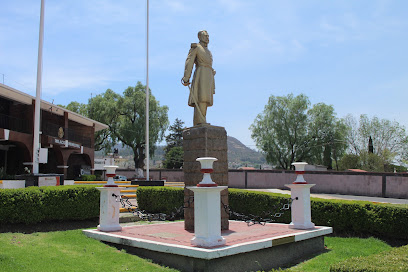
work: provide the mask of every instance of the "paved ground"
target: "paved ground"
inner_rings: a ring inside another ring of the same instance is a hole
[[[403,199],[385,198],[377,197],[359,196],[349,195],[329,194],[311,194],[311,197],[327,199],[336,199],[351,200],[370,201],[368,202],[381,203],[402,204],[408,204],[408,199]],[[285,194],[290,194],[290,190],[272,189],[249,189],[247,190],[260,191],[276,193]]]
[[[324,227],[317,227],[307,230],[290,229],[288,224],[268,224],[264,225],[256,224],[248,227],[247,223],[238,221],[230,221],[230,229],[222,231],[221,235],[226,238],[227,242],[225,246],[229,246],[256,241],[261,241],[268,238],[275,240],[283,236],[293,237],[298,234],[310,233],[314,233],[318,230],[324,229]],[[142,239],[155,242],[166,243],[177,245],[196,247],[191,245],[191,240],[194,236],[194,231],[185,231],[183,220],[178,222],[157,224],[146,224],[138,225],[124,224],[122,230],[117,232],[109,232],[109,234],[124,236],[126,237]],[[294,240],[289,242],[294,242]]]

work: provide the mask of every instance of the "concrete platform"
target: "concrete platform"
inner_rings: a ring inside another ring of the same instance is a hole
[[[222,236],[226,239],[227,245],[210,248],[202,248],[191,245],[190,241],[194,236],[194,232],[184,230],[184,222],[178,222],[155,224],[124,226],[121,232],[101,232],[97,230],[83,230],[84,234],[89,237],[113,244],[119,247],[124,248],[129,252],[152,260],[157,263],[185,271],[237,271],[266,270],[283,266],[306,258],[317,253],[324,251],[324,235],[332,233],[332,227],[316,227],[310,230],[298,230],[290,229],[288,224],[272,224],[247,226],[246,222],[230,221],[230,229],[222,232]]]

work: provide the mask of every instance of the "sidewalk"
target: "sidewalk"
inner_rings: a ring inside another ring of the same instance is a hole
[[[312,192],[311,197],[314,198],[331,199],[352,200],[367,201],[375,203],[380,203],[401,204],[408,204],[408,199],[404,199],[384,198],[378,197],[358,196],[350,195],[328,194],[313,194]],[[273,193],[286,194],[290,194],[290,190],[272,189],[247,189],[245,190],[258,191],[269,192]]]

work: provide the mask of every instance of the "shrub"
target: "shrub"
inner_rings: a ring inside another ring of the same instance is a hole
[[[402,271],[408,271],[408,246],[402,246],[404,247],[395,248],[389,251],[384,252],[364,257],[357,257],[351,258],[339,263],[330,266],[330,272],[358,272],[362,271],[369,272],[387,272],[391,271],[395,272]]]
[[[407,205],[401,205],[383,204],[360,201],[336,200],[312,199],[311,203],[312,215],[312,220],[316,225],[331,226],[335,233],[348,233],[360,235],[368,235],[381,236],[404,239],[408,239],[408,231],[405,227],[408,223],[408,212]]]
[[[163,187],[155,186],[150,187],[144,186],[139,186],[137,192],[137,197],[138,205],[140,209],[150,213],[168,213],[172,212],[176,209],[183,205],[184,201],[184,189],[182,188]]]
[[[229,205],[232,210],[241,214],[259,216],[269,218],[264,212],[272,212],[272,214],[279,212],[283,212],[282,216],[277,218],[273,218],[275,222],[284,223],[290,223],[291,219],[291,215],[290,210],[285,211],[281,210],[288,202],[290,197],[281,194],[277,194],[264,192],[259,192],[249,191],[237,189],[229,189]]]
[[[82,181],[95,181],[96,179],[96,175],[82,175]]]
[[[100,192],[93,186],[52,186],[48,187],[30,187],[19,189],[12,189],[0,190],[0,224],[15,223],[23,223],[28,224],[51,221],[74,220],[80,220],[99,217],[99,210]]]

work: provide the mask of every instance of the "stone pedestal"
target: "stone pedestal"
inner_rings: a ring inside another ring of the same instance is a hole
[[[291,188],[291,199],[298,199],[293,201],[291,207],[292,222],[290,223],[289,228],[298,229],[311,229],[315,227],[314,223],[311,222],[311,216],[310,193],[310,188],[316,184],[286,184],[285,186]]]
[[[116,201],[116,197],[112,194],[119,196],[120,194],[120,187],[98,187],[97,189],[101,192],[100,203],[100,223],[97,228],[98,230],[106,232],[113,231],[119,231],[123,228],[119,225],[120,203]]]
[[[195,224],[195,237],[191,241],[192,245],[203,247],[211,247],[225,245],[226,241],[221,235],[221,216],[219,204],[220,202],[220,192],[228,188],[225,186],[219,186],[217,187],[188,187],[188,189],[194,192],[194,206],[195,216],[194,220]]]
[[[196,161],[197,158],[204,157],[214,157],[218,159],[218,161],[213,163],[214,171],[211,175],[212,180],[220,186],[228,186],[228,175],[227,134],[225,128],[208,125],[200,125],[184,130],[183,135],[184,163],[183,169],[184,173],[184,180],[186,187],[192,186],[196,186],[203,178],[203,174],[199,171],[201,170],[200,163]],[[193,231],[194,229],[194,203],[184,210],[185,222],[185,229]],[[221,230],[229,230],[228,215],[220,204],[221,214]],[[221,202],[228,205],[228,189],[221,190]],[[185,203],[195,194],[190,190],[186,188],[184,189]]]

